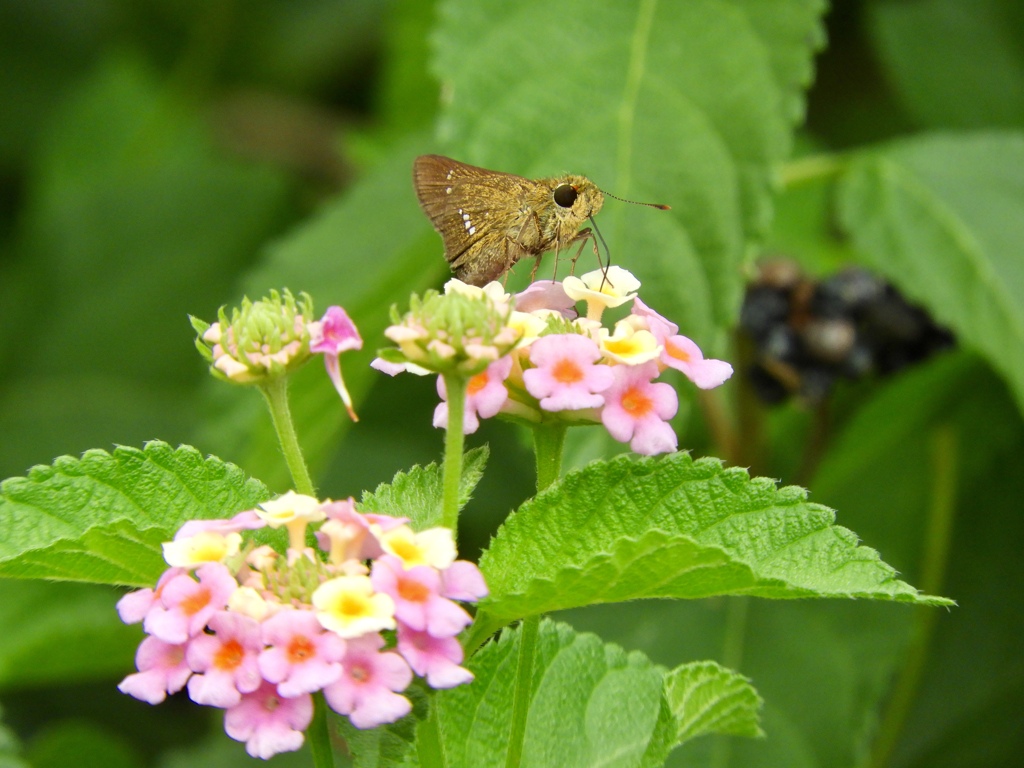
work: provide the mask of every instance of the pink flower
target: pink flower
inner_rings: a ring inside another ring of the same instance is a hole
[[[380,653],[379,649],[385,644],[379,634],[370,634],[348,641],[343,664],[344,672],[339,680],[324,689],[324,695],[329,705],[337,712],[348,716],[355,727],[362,729],[370,728],[386,723],[394,722],[409,713],[411,706],[409,700],[397,693],[404,690],[412,680],[413,675],[407,663],[398,654],[391,652]]]
[[[326,514],[327,522],[315,534],[320,548],[332,553],[331,562],[342,562],[349,559],[363,560],[377,558],[384,552],[371,529],[371,525],[378,525],[383,531],[409,521],[407,518],[396,518],[369,513],[363,514],[356,511],[354,501],[351,497],[346,500],[323,503],[322,507]]]
[[[695,342],[682,335],[676,335],[664,340],[664,350],[661,357],[661,362],[668,366],[679,370],[699,388],[708,389],[719,386],[732,376],[733,368],[728,362],[715,359],[705,359],[702,352]]]
[[[479,418],[489,418],[497,414],[509,396],[504,383],[512,369],[512,357],[505,356],[492,363],[482,372],[470,378],[467,387],[463,430],[464,434],[471,434],[479,428]],[[446,428],[448,423],[448,402],[442,402],[436,408],[433,423],[435,427]],[[446,401],[447,397],[443,377],[438,376],[438,394]]]
[[[727,362],[715,359],[705,359],[698,345],[687,337],[678,334],[678,326],[645,305],[639,298],[634,298],[633,314],[645,318],[658,343],[664,347],[660,360],[663,365],[677,369],[701,389],[710,389],[718,386],[731,377],[734,368]]]
[[[335,305],[328,308],[322,320],[309,323],[310,339],[310,352],[323,353],[328,373],[348,412],[353,421],[359,421],[352,407],[352,401],[342,378],[339,359],[341,352],[361,349],[363,343],[356,327],[343,308]]]
[[[259,623],[246,615],[221,610],[210,619],[209,625],[215,634],[202,634],[194,638],[188,645],[186,656],[189,666],[197,673],[189,680],[188,687],[190,698],[197,703],[219,707],[232,707],[241,700],[241,695],[255,691],[262,682],[257,661],[259,654],[263,647]]]
[[[222,519],[208,520],[191,520],[184,523],[174,536],[175,541],[192,537],[200,533],[211,532],[225,535],[239,532],[243,530],[253,530],[262,528],[266,525],[252,509],[240,513],[227,520]]]
[[[370,578],[375,589],[391,596],[395,604],[395,618],[413,629],[426,631],[434,637],[453,637],[472,622],[472,617],[455,603],[441,596],[442,580],[437,570],[429,566],[416,566],[406,571],[400,558],[386,554],[374,563]]]
[[[179,574],[162,586],[159,606],[154,606],[145,617],[144,628],[147,633],[152,634],[169,643],[179,644],[200,633],[215,612],[225,607],[229,598],[238,585],[226,567],[219,563],[207,563],[196,570],[197,581],[187,574]]]
[[[441,594],[450,599],[474,602],[487,595],[488,590],[481,573],[474,563],[467,561],[455,561],[446,569],[441,572],[442,584]]]
[[[333,632],[325,631],[312,611],[286,609],[266,620],[262,626],[263,642],[270,647],[261,652],[258,659],[259,670],[267,681],[278,684],[278,692],[289,699],[305,693],[312,693],[337,680],[342,673],[341,660],[345,652],[345,642]]]
[[[416,674],[426,677],[428,684],[435,689],[450,688],[472,681],[474,676],[470,671],[460,666],[464,656],[462,646],[455,637],[436,638],[427,633],[414,630],[404,625],[399,625],[397,639],[397,648]]]
[[[549,310],[557,312],[567,319],[574,319],[579,315],[575,308],[576,301],[567,295],[560,282],[551,280],[537,280],[530,284],[526,289],[515,296],[515,310],[522,312],[533,312],[539,310]]]
[[[676,450],[677,440],[672,428],[665,422],[676,414],[678,407],[677,395],[670,385],[651,381],[658,376],[657,362],[652,361],[642,365],[634,366],[614,366],[615,382],[604,394],[606,403],[601,413],[603,423],[613,437],[622,442],[630,441],[631,448],[639,454],[652,455]]]
[[[172,567],[165,571],[159,579],[155,589],[145,588],[125,594],[117,603],[117,610],[122,621],[127,624],[137,623],[144,620],[147,615],[155,606],[162,610],[163,606],[160,602],[160,596],[165,585],[175,577],[187,573],[186,569]]]
[[[168,693],[172,694],[182,689],[193,672],[185,661],[185,646],[166,643],[155,637],[151,636],[144,639],[137,650],[135,659],[138,672],[127,676],[117,687],[120,691],[150,704],[157,704],[163,702]]]
[[[267,759],[278,753],[297,750],[303,743],[305,730],[310,724],[313,714],[312,698],[307,694],[292,698],[281,697],[274,684],[264,682],[258,689],[243,696],[240,702],[229,708],[225,715],[225,730],[232,739],[246,742],[246,750],[250,756]]]
[[[548,411],[575,410],[600,407],[605,401],[600,393],[613,384],[614,376],[609,366],[596,364],[601,357],[599,346],[589,337],[572,334],[558,334],[540,337],[530,347],[530,359],[537,367],[523,371],[524,383],[529,393],[540,400],[541,407]]]
[[[655,337],[659,344],[663,344],[665,339],[678,333],[678,326],[649,307],[637,297],[633,301],[632,314],[644,318],[651,332]]]

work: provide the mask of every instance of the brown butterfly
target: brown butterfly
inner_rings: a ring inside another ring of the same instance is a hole
[[[414,162],[414,184],[420,204],[443,239],[445,256],[457,278],[469,284],[481,286],[502,276],[524,256],[536,258],[531,278],[536,272],[543,254],[553,250],[557,253],[576,243],[582,245],[595,237],[590,228],[579,230],[581,224],[601,209],[605,195],[588,179],[577,174],[536,180],[468,165],[440,155],[422,155]]]

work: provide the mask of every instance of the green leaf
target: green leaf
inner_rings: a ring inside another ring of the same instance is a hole
[[[24,478],[11,478],[0,485],[0,576],[96,582],[138,586],[151,585],[165,568],[160,548],[186,520],[226,518],[268,499],[271,493],[259,482],[246,477],[238,468],[215,458],[204,459],[198,451],[186,445],[176,449],[155,440],[140,450],[121,446],[112,453],[96,450],[87,451],[80,459],[65,456],[57,459],[52,466],[37,466]]]
[[[713,753],[723,768],[828,767],[860,765],[875,741],[900,671],[920,658],[907,650],[916,626],[935,622],[936,633],[928,646],[926,668],[897,750],[900,764],[953,766],[971,763],[968,741],[986,755],[986,765],[1016,766],[1023,738],[1018,726],[1024,690],[1019,676],[1009,675],[1024,619],[1016,608],[1024,577],[1015,554],[1024,520],[1019,513],[1021,479],[1005,469],[1021,460],[1021,420],[1002,381],[972,354],[944,355],[882,382],[877,393],[836,435],[811,486],[815,497],[841,510],[841,520],[871,542],[910,582],[922,587],[922,554],[935,540],[928,517],[937,490],[949,487],[948,471],[940,478],[932,448],[937,430],[954,428],[959,446],[955,485],[962,488],[941,592],[957,597],[957,610],[912,609],[887,603],[753,600],[641,601],[583,608],[558,616],[582,631],[596,632],[610,642],[641,650],[658,663],[672,666],[686,660],[713,658],[753,679],[766,702],[762,721],[768,740],[723,742],[717,737],[688,743],[670,757],[671,766],[708,765]]]
[[[385,16],[385,46],[387,55],[382,58],[378,99],[379,109],[378,119],[390,133],[423,129],[436,114],[440,97],[438,83],[429,71],[429,33],[434,21],[436,12],[435,3],[421,0],[398,0],[391,4]]]
[[[868,27],[889,80],[899,94],[902,103],[923,125],[938,128],[1024,127],[1024,6],[1017,0],[917,0],[913,2],[876,1],[867,4]]]
[[[0,391],[0,433],[20,435],[0,446],[0,477],[23,473],[26,467],[98,445],[137,444],[156,436],[174,443],[188,440],[199,420],[193,398],[204,367],[189,343],[186,314],[212,311],[237,281],[238,268],[252,258],[260,242],[276,232],[291,209],[292,187],[283,171],[227,153],[213,140],[209,110],[182,83],[150,69],[139,57],[124,54],[130,44],[77,63],[74,77],[56,89],[36,82],[30,99],[43,99],[53,120],[33,128],[33,152],[22,154],[16,167],[24,192],[5,223],[17,212],[17,240],[12,253],[3,242],[0,359],[5,379]],[[78,19],[46,44],[45,51],[65,51],[90,26],[85,17],[115,22],[111,6],[94,6],[80,16],[63,2],[58,16]],[[11,19],[4,5],[3,34],[33,40],[37,22],[19,12]],[[3,104],[13,95],[0,86]],[[0,63],[7,72],[9,48]]]
[[[540,626],[523,747],[522,765],[573,767],[660,765],[670,745],[674,722],[663,701],[663,673],[641,654],[603,643],[594,635],[575,633],[569,626],[545,620]],[[510,733],[513,689],[520,637],[519,630],[505,630],[497,640],[484,647],[468,664],[476,678],[472,684],[436,693],[431,703],[431,717],[436,718],[447,768],[504,767]],[[660,755],[646,755],[651,741],[663,747]],[[420,726],[417,738],[422,738],[425,725]]]
[[[27,762],[20,758],[21,746],[15,734],[4,724],[2,718],[4,709],[0,708],[0,768],[30,768]]]
[[[764,736],[759,724],[759,711],[763,703],[748,679],[711,661],[680,665],[665,676],[665,695],[678,723],[677,744],[708,733],[716,733],[752,737]]]
[[[762,234],[769,220],[773,166],[789,154],[791,127],[803,112],[802,90],[811,78],[811,56],[823,40],[818,20],[825,4],[817,0],[708,0],[624,3],[613,0],[573,0],[568,2],[448,0],[440,4],[441,24],[435,36],[435,68],[450,99],[441,115],[440,134],[448,151],[467,162],[535,178],[570,171],[587,175],[603,189],[625,198],[671,204],[668,214],[609,200],[598,218],[616,262],[626,265],[645,283],[645,300],[673,318],[703,344],[713,344],[719,331],[733,322],[742,291],[741,263],[748,240]]]
[[[0,638],[0,687],[8,688],[48,685],[66,686],[88,680],[119,677],[132,667],[135,651],[141,638],[140,629],[122,624],[116,617],[115,602],[119,596],[114,590],[93,585],[0,579],[0,623],[5,629]]]
[[[407,472],[398,472],[391,484],[381,484],[372,492],[365,492],[358,506],[360,511],[381,513],[397,517],[409,517],[414,529],[421,530],[439,525],[442,517],[443,493],[443,468],[434,462],[425,467],[415,466]],[[459,507],[463,507],[470,499],[473,491],[482,476],[489,454],[487,445],[466,452],[463,461],[463,471],[460,483]]]
[[[777,488],[773,480],[749,477],[743,469],[726,469],[715,459],[694,460],[681,452],[661,459],[632,460],[628,457],[589,465],[523,505],[502,527],[479,563],[492,593],[480,606],[495,622],[588,604],[654,597],[693,598],[727,594],[744,594],[776,598],[817,597],[860,597],[929,604],[949,604],[948,600],[926,596],[899,580],[873,549],[858,546],[854,533],[835,525],[832,509],[806,501],[806,490],[794,487]],[[494,629],[487,621],[478,633]]]
[[[97,725],[80,721],[66,720],[48,726],[35,735],[28,751],[33,768],[65,768],[71,764],[79,768],[142,768],[145,764],[141,757],[127,742],[126,738]]]
[[[290,194],[284,175],[268,166],[242,162],[215,149],[203,111],[169,86],[163,85],[139,58],[113,54],[85,79],[54,122],[32,175],[33,185],[26,214],[24,246],[37,265],[39,283],[47,288],[36,312],[46,311],[38,342],[29,351],[35,371],[50,372],[57,358],[68,372],[116,373],[166,385],[168,381],[192,383],[194,355],[188,344],[162,345],[158,339],[187,339],[186,314],[217,306],[238,268],[263,239],[274,233]],[[125,349],[132,349],[131,366],[125,366]]]
[[[899,142],[855,160],[840,187],[839,210],[842,226],[848,231],[866,263],[884,274],[912,299],[925,304],[936,319],[953,329],[961,343],[980,352],[1013,388],[1019,406],[1024,407],[1024,262],[1020,257],[1024,234],[1024,133],[987,133],[961,136],[940,135]]]

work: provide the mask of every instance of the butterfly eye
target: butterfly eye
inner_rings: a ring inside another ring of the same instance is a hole
[[[573,206],[578,196],[577,189],[568,184],[561,184],[554,190],[553,197],[556,204],[564,208],[569,208]]]

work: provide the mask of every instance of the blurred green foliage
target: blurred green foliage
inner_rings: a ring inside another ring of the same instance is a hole
[[[971,764],[1015,766],[1024,752],[1020,543],[1022,531],[1021,329],[1024,199],[1024,5],[1017,0],[835,0],[820,34],[817,1],[703,0],[681,3],[486,2],[407,0],[0,0],[0,470],[4,478],[59,456],[158,438],[230,460],[279,491],[288,484],[257,394],[212,384],[193,348],[188,313],[212,319],[218,305],[283,286],[311,292],[319,309],[341,302],[359,323],[367,347],[342,359],[363,421],[352,429],[317,364],[304,371],[292,389],[299,429],[325,496],[359,495],[403,469],[438,459],[442,436],[430,426],[434,384],[411,377],[388,379],[368,370],[392,304],[445,278],[440,242],[416,206],[410,179],[411,158],[431,150],[527,176],[579,170],[618,195],[672,204],[671,215],[608,202],[600,220],[616,259],[648,282],[658,308],[723,357],[728,355],[746,266],[760,252],[787,253],[819,275],[851,261],[873,266],[959,332],[965,348],[894,378],[841,387],[829,407],[827,426],[797,405],[755,413],[730,455],[690,402],[676,421],[682,445],[803,485],[917,587],[959,601],[947,614],[891,605],[727,601],[641,602],[572,611],[561,618],[667,666],[712,658],[751,677],[765,701],[765,740],[699,739],[672,756],[678,765],[938,768]],[[122,766],[232,765],[248,761],[208,714],[172,701],[155,710],[115,693],[114,684],[129,671],[135,635],[113,620],[114,593],[103,588],[0,581],[1,765],[100,764]],[[479,551],[499,521],[531,493],[534,466],[523,434],[495,422],[470,439],[491,444],[491,460],[465,519],[464,547]],[[780,186],[794,154],[849,153],[852,171]],[[570,438],[570,464],[620,451],[597,431],[580,430]],[[637,9],[652,11],[645,75],[629,45]],[[727,410],[741,400],[738,380],[726,389]],[[667,98],[663,78],[688,98]],[[805,54],[821,47],[812,73]],[[305,764],[283,755],[271,764]]]

